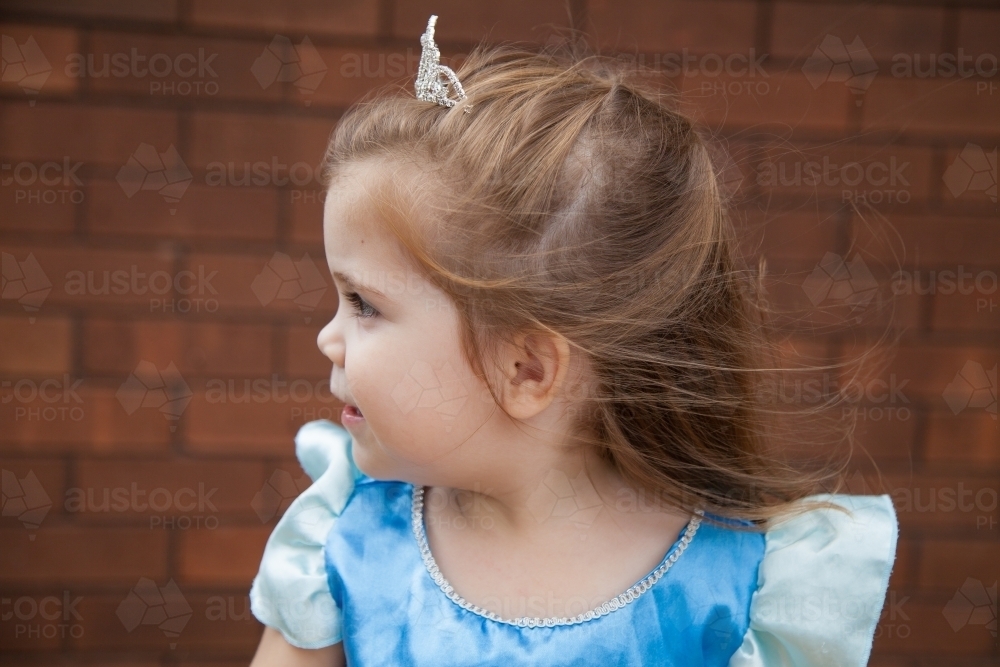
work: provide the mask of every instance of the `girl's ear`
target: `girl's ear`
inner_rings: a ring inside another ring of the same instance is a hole
[[[508,414],[517,419],[528,419],[543,411],[556,398],[565,381],[570,361],[570,348],[567,340],[561,336],[545,333],[520,334],[514,344],[508,346],[503,363],[503,389],[504,407]]]

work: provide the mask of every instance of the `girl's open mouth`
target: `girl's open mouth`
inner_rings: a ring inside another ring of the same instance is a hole
[[[348,405],[344,405],[341,416],[341,421],[344,426],[351,424],[355,424],[363,420],[364,418],[360,410],[356,406]]]

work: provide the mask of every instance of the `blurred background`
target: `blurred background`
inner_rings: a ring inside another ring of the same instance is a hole
[[[237,665],[249,661],[262,629],[249,613],[247,594],[266,540],[277,519],[308,481],[294,459],[292,437],[305,421],[340,416],[314,338],[338,304],[324,261],[317,166],[338,116],[370,90],[389,83],[411,87],[427,17],[438,13],[437,42],[452,65],[482,38],[546,44],[574,26],[604,53],[621,53],[655,70],[713,136],[750,257],[767,259],[775,307],[800,316],[785,318],[789,355],[836,361],[879,344],[890,302],[901,339],[889,363],[861,379],[822,373],[818,385],[777,387],[775,401],[811,408],[830,395],[841,396],[863,446],[846,479],[851,493],[891,493],[902,526],[898,552],[870,664],[888,667],[996,665],[1000,458],[996,401],[1000,330],[1000,215],[997,202],[997,147],[1000,142],[1000,10],[993,1],[851,3],[760,0],[459,2],[212,0],[3,0],[0,107],[0,223],[3,284],[0,305],[0,463],[3,498],[0,538],[0,647],[5,665]]]

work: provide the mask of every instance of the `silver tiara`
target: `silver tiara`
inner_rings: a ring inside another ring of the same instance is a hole
[[[438,104],[447,107],[454,107],[458,101],[463,100],[467,97],[461,84],[453,70],[440,64],[440,51],[434,41],[434,34],[437,15],[431,15],[425,32],[420,39],[422,50],[415,85],[416,95],[418,99]],[[457,97],[453,98],[449,97],[449,84]],[[464,110],[469,113],[469,107]]]

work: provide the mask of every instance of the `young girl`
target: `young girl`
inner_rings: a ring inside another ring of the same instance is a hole
[[[340,122],[327,152],[328,195],[324,211],[325,252],[343,303],[317,340],[332,364],[331,389],[345,404],[340,425],[324,420],[304,425],[296,438],[296,455],[314,482],[289,508],[270,537],[251,594],[252,611],[266,627],[253,665],[574,665],[846,666],[866,664],[895,555],[898,523],[889,497],[820,493],[823,471],[799,472],[785,463],[769,434],[770,413],[760,391],[766,369],[760,294],[736,261],[736,245],[705,144],[689,120],[602,58],[571,59],[504,48],[476,49],[456,74],[438,64],[431,17],[417,81],[417,94],[384,96],[357,107]]]

